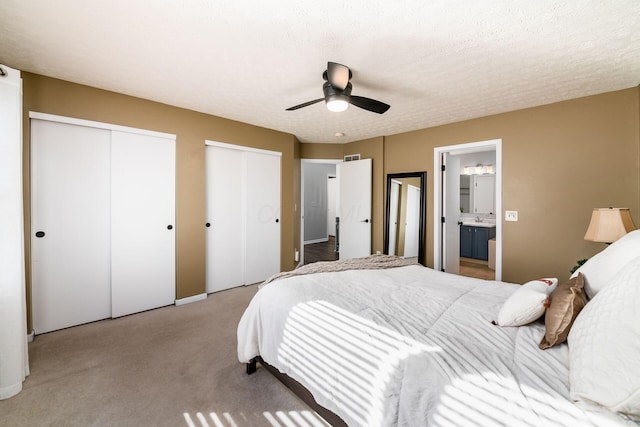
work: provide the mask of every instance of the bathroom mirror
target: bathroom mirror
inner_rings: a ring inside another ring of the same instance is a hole
[[[494,166],[496,163],[496,154],[495,150],[488,150],[457,155],[460,163],[460,210],[462,214],[481,215],[495,214],[495,171]]]
[[[417,257],[419,263],[424,264],[424,253],[426,210],[426,172],[387,173],[387,190],[384,245],[384,253],[408,258]]]
[[[495,175],[490,174],[480,175],[466,175],[462,174],[460,177],[460,212],[464,214],[467,213],[475,215],[480,214],[488,215],[489,214],[495,214]]]

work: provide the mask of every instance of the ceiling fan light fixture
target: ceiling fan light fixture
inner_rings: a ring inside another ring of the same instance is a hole
[[[336,99],[331,99],[326,102],[327,109],[330,111],[335,112],[340,112],[344,111],[348,108],[349,104],[348,102],[343,99],[335,98]]]
[[[348,67],[337,63],[329,62],[327,70],[323,74],[324,83],[323,84],[323,91],[324,97],[303,103],[286,109],[288,111],[295,110],[315,104],[322,101],[324,98],[328,110],[334,112],[340,112],[344,111],[352,104],[359,108],[380,114],[386,112],[390,107],[389,105],[374,99],[358,96],[351,96],[352,86],[350,80],[352,73]]]

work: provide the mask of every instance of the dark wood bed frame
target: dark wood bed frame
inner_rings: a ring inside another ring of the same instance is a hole
[[[333,412],[325,408],[317,403],[311,393],[300,383],[287,375],[282,373],[276,368],[267,363],[258,355],[246,364],[246,373],[250,375],[256,372],[258,362],[268,371],[278,379],[282,383],[316,412],[325,420],[334,427],[348,427],[344,420],[343,420]]]

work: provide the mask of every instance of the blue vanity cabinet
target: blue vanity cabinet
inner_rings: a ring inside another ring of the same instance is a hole
[[[470,226],[462,225],[460,231],[460,257],[472,258],[473,250],[473,241],[474,231],[473,233],[475,227]]]
[[[460,235],[460,256],[463,257],[487,261],[489,253],[488,244],[489,240],[495,237],[496,233],[496,227],[479,227],[466,225],[462,225]]]
[[[490,233],[489,232],[490,228],[482,227],[471,227],[474,228],[474,233],[472,258],[488,261],[488,242]],[[495,227],[491,229],[495,231]]]

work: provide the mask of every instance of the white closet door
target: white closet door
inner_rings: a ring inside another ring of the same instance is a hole
[[[110,270],[110,170],[110,132],[105,130],[33,119],[31,123],[31,226],[32,294],[33,321],[36,334],[111,317]]]
[[[111,266],[112,316],[116,317],[175,303],[175,141],[159,137],[114,131],[112,135],[111,168],[111,222]]]
[[[206,195],[207,200],[206,219],[207,223],[206,246],[207,267],[206,271],[207,293],[215,292],[244,284],[244,226],[243,222],[244,210],[243,196],[244,166],[244,153],[238,150],[212,146],[206,146]]]
[[[259,282],[264,280],[280,271],[280,185],[281,177],[280,156],[253,152],[245,152],[246,168],[246,189],[246,213],[245,218],[246,238],[245,283],[250,284]]]

